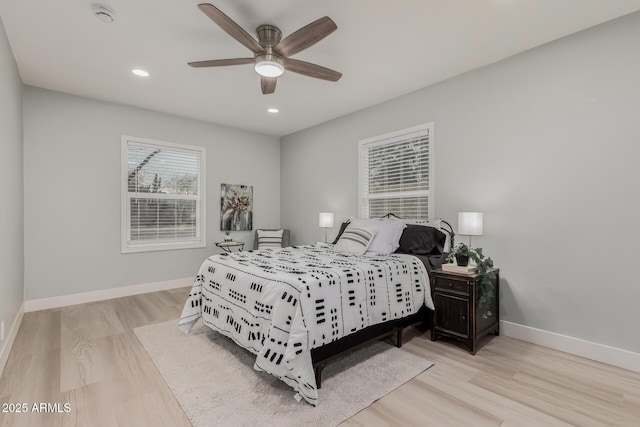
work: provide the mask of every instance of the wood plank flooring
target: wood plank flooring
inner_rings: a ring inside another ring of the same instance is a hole
[[[29,413],[0,413],[0,426],[190,426],[189,421],[133,332],[136,327],[178,318],[189,288],[177,289],[25,314],[0,383],[0,404],[27,403]],[[433,367],[344,422],[342,426],[633,426],[640,426],[640,374],[635,373],[501,336],[485,340],[474,357],[454,343],[444,341],[430,342],[427,331],[415,327],[406,330],[404,350],[436,363]],[[70,404],[70,412],[31,413],[33,403],[57,403],[63,412],[65,403]]]

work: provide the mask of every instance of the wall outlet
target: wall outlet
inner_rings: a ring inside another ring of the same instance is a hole
[[[4,320],[0,322],[0,341],[4,341],[5,333],[5,322]]]

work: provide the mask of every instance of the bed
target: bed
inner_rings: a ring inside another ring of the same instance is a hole
[[[255,369],[267,372],[279,378],[294,389],[296,398],[317,406],[322,369],[332,358],[344,351],[374,340],[393,335],[400,347],[403,328],[419,321],[431,321],[429,310],[434,310],[427,271],[443,260],[442,253],[409,254],[405,253],[382,254],[375,252],[357,254],[341,251],[338,242],[346,240],[344,236],[334,244],[321,243],[277,249],[273,248],[211,256],[203,262],[184,307],[178,326],[186,334],[199,318],[207,326],[229,337],[239,345],[256,355]]]

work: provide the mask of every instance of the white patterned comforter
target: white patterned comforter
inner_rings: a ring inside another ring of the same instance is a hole
[[[215,255],[203,262],[177,324],[186,334],[200,317],[207,326],[233,339],[236,343],[257,355],[254,368],[276,376],[292,387],[310,404],[316,405],[318,396],[310,352],[314,348],[324,345],[371,325],[407,316],[416,312],[424,305],[433,310],[427,270],[419,259],[409,255],[376,256],[372,255],[356,256],[332,250],[333,245],[319,243],[314,246],[306,246]]]

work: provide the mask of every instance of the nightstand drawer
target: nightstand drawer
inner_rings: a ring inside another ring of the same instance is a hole
[[[469,295],[469,284],[467,280],[462,279],[458,279],[447,277],[438,277],[435,281],[435,291],[445,292],[449,292],[464,295]]]

